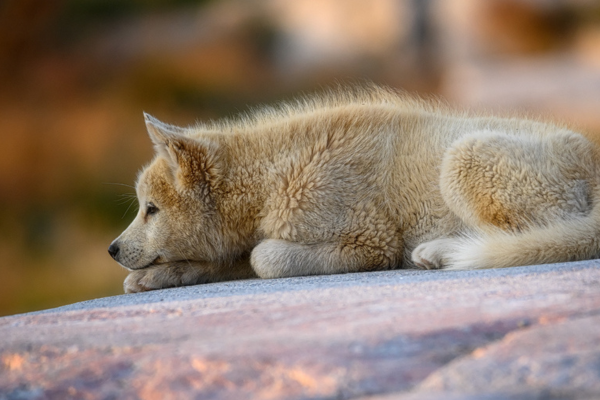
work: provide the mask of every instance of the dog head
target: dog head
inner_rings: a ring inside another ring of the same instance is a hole
[[[216,209],[215,193],[221,180],[222,165],[218,155],[218,144],[208,139],[200,138],[190,138],[184,129],[163,123],[145,113],[147,130],[156,150],[156,157],[139,175],[136,188],[139,205],[139,211],[133,222],[109,247],[109,253],[119,264],[130,270],[142,269],[150,266],[179,261],[193,261],[214,262],[222,258],[221,233],[221,222]]]

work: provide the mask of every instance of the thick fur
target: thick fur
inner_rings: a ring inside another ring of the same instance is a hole
[[[156,158],[140,174],[136,188],[141,210],[130,226],[113,244],[114,258],[132,272],[124,283],[126,292],[257,276],[267,278],[419,267],[457,269],[491,268],[594,258],[600,251],[600,173],[596,148],[582,135],[552,124],[523,119],[476,116],[453,112],[437,102],[428,102],[381,88],[336,90],[321,96],[263,109],[241,118],[183,128],[168,125],[146,115],[147,128],[156,149]]]

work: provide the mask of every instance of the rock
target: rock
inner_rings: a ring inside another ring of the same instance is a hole
[[[600,398],[600,315],[600,262],[592,261],[483,271],[421,271],[403,270],[341,275],[227,282],[99,299],[35,313],[0,318],[0,399],[118,398],[167,399],[189,398],[214,399],[413,399]]]

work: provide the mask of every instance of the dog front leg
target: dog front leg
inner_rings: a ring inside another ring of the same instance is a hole
[[[133,293],[152,290],[230,280],[256,278],[247,258],[229,264],[223,265],[218,264],[194,261],[178,261],[157,265],[142,269],[133,271],[127,276],[124,282],[124,289],[125,293]]]
[[[277,239],[266,239],[257,245],[251,253],[250,262],[257,275],[262,278],[276,278],[307,275],[330,274],[389,269],[395,267],[395,261],[386,255],[383,249],[364,246],[352,246],[336,243],[303,244]]]

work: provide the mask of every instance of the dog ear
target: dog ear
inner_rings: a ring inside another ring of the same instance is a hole
[[[183,128],[164,123],[144,112],[147,129],[158,155],[166,159],[170,166],[179,189],[183,190],[202,191],[205,195],[207,190],[217,185],[222,174],[222,167],[218,155],[218,144],[208,138],[191,138],[186,135]]]
[[[153,143],[157,153],[168,158],[172,156],[169,152],[168,143],[180,136],[184,135],[185,129],[172,125],[164,123],[149,114],[144,112],[144,116],[147,129],[150,138]]]

